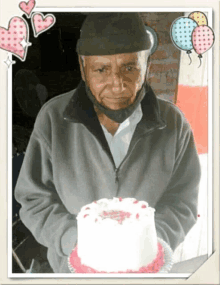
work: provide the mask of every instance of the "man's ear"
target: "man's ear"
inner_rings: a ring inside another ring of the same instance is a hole
[[[85,73],[83,64],[81,56],[80,55],[78,56],[80,68],[81,76],[84,82],[85,82]]]

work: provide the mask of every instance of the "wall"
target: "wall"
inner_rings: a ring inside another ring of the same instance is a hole
[[[141,13],[141,16],[145,23],[146,24],[151,27],[155,30],[158,36],[159,43],[157,51],[152,55],[151,60],[151,64],[149,76],[149,81],[153,89],[158,96],[171,101],[175,100],[176,91],[178,83],[178,76],[180,56],[180,52],[172,43],[170,35],[170,28],[174,20],[179,17],[184,15],[181,13],[155,13]]]

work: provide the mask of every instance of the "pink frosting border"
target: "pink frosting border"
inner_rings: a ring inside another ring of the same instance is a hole
[[[130,270],[124,271],[114,272],[110,272],[98,271],[81,263],[81,259],[79,258],[77,250],[77,245],[74,249],[71,254],[69,258],[69,263],[70,267],[74,270],[74,273],[158,273],[164,264],[164,250],[161,244],[158,241],[158,250],[156,258],[154,259],[152,263],[151,263],[146,266],[142,267],[137,271]]]

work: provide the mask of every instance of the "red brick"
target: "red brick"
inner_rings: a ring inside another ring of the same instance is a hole
[[[148,80],[150,84],[159,83],[160,83],[160,78],[153,76],[152,78],[151,76]]]
[[[177,73],[169,72],[166,74],[166,82],[169,83],[174,83],[177,79],[175,78],[177,78],[176,74],[177,76]]]
[[[184,13],[183,12],[179,13],[181,12],[176,12],[172,13],[168,13],[168,16],[167,17],[168,21],[172,22],[171,23],[177,19],[178,18],[184,16]]]
[[[172,43],[170,35],[170,32],[169,31],[166,31],[158,33],[158,41],[159,45],[167,44]]]
[[[163,50],[158,50],[152,55],[151,59],[166,59],[168,56],[167,52]]]
[[[162,20],[156,24],[156,25],[158,32],[165,33],[163,32],[168,32],[169,34],[170,30],[170,26],[168,25],[168,21],[165,19]]]
[[[152,64],[150,70],[151,73],[155,73],[160,72],[169,71],[171,69],[176,69],[176,71],[179,67],[177,63],[170,63],[166,64],[165,63],[161,64]]]
[[[176,79],[169,76],[167,76],[166,79],[168,83],[173,83],[175,80]]]
[[[167,76],[166,79],[166,86],[170,86],[175,87],[177,82],[176,83],[176,78],[171,77]]]
[[[172,54],[173,59],[174,58],[175,59],[179,59],[180,57],[180,51],[178,50],[176,51]]]
[[[170,94],[175,92],[175,88],[171,88],[167,87],[163,89],[159,89],[153,88],[153,89],[156,93],[157,94],[167,94],[172,95]]]

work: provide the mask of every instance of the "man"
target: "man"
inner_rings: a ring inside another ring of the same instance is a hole
[[[44,105],[39,114],[28,146],[16,189],[16,198],[22,205],[20,216],[25,225],[31,230],[37,241],[48,248],[48,258],[54,272],[68,272],[67,258],[77,241],[77,229],[76,216],[82,206],[100,198],[131,197],[147,201],[151,207],[156,208],[155,217],[157,235],[168,243],[173,250],[183,241],[185,236],[196,221],[197,209],[198,186],[200,177],[200,167],[191,129],[180,111],[171,103],[157,99],[147,82],[147,63],[152,45],[141,18],[135,13],[100,13],[88,15],[83,25],[77,47],[82,77],[82,81],[76,89],[54,98]]]

